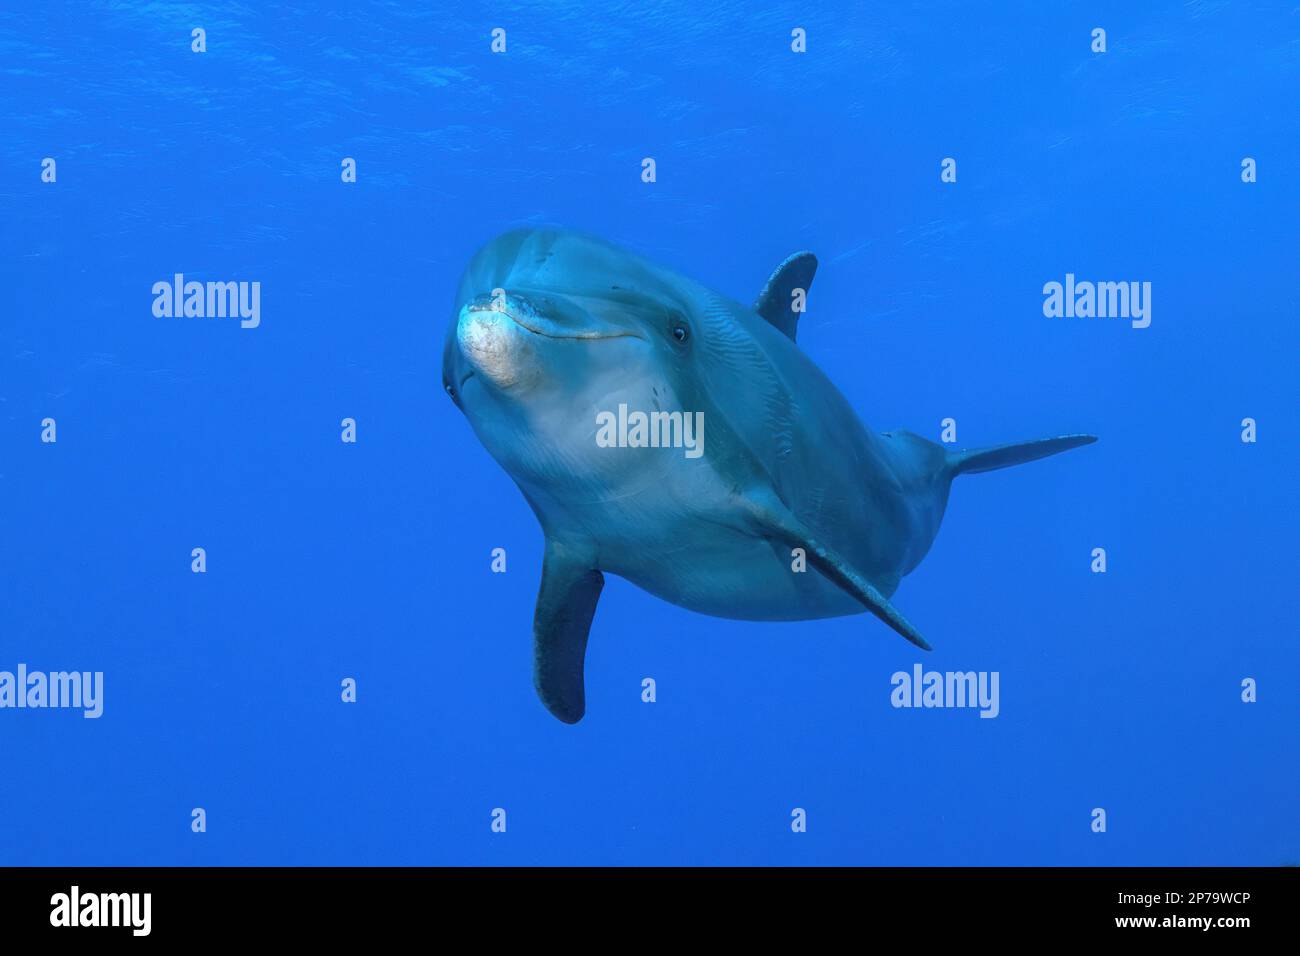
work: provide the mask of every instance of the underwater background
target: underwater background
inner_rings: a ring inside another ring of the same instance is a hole
[[[320,4],[86,3],[14,7],[0,18],[0,669],[103,671],[105,712],[0,709],[0,864],[888,864],[1300,864],[1300,655],[1296,644],[1300,12],[1292,3],[1139,4]],[[925,655],[869,615],[801,623],[732,622],[690,614],[609,575],[587,654],[587,718],[569,727],[548,716],[532,690],[531,625],[543,538],[529,507],[441,389],[441,349],[459,273],[475,249],[507,228],[544,223],[609,238],[748,304],[782,258],[806,248],[821,260],[798,339],[872,429],[907,428],[935,440],[948,417],[965,447],[1088,431],[1098,444],[1024,467],[958,480],[935,548],[892,599],[936,648]],[[1000,673],[1000,713],[891,707],[891,675],[914,666]],[[261,282],[261,323],[153,316],[152,283],[186,279]],[[1078,280],[1151,282],[1151,323],[1044,316],[1044,283]],[[506,548],[508,572],[491,573],[491,549]],[[191,574],[192,548],[206,549],[207,572]],[[357,421],[356,444],[339,440],[344,417]],[[942,159],[956,159],[957,182],[941,182]],[[356,679],[357,702],[341,702],[342,679]]]

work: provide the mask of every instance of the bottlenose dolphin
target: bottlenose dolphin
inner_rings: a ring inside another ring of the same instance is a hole
[[[928,552],[940,526],[953,477],[1027,462],[1095,441],[1089,434],[955,452],[907,431],[873,433],[865,429],[844,397],[795,343],[798,312],[791,306],[810,285],[817,260],[804,252],[781,263],[751,308],[600,239],[561,230],[527,229],[506,233],[477,251],[461,278],[443,352],[443,386],[485,447],[521,489],[545,532],[545,553],[534,623],[534,681],[541,700],[559,720],[574,723],[585,714],[584,656],[605,571],[616,574],[671,603],[706,614],[746,620],[804,620],[870,612],[922,649],[930,646],[888,599]],[[640,428],[625,426],[640,412]]]

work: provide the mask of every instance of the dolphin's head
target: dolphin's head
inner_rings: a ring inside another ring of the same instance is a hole
[[[485,447],[517,480],[527,485],[545,483],[551,491],[568,483],[586,497],[617,493],[635,469],[634,455],[611,455],[597,444],[597,416],[625,404],[643,411],[680,409],[693,345],[691,323],[684,311],[659,298],[608,285],[598,293],[587,287],[578,294],[526,288],[499,288],[467,293],[453,319],[444,344],[443,388],[468,419]]]

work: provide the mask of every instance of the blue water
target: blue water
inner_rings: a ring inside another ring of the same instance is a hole
[[[0,710],[0,864],[1294,864],[1300,861],[1300,655],[1296,646],[1297,280],[1300,276],[1300,15],[1288,3],[1024,4],[929,8],[771,3],[557,6],[350,4],[328,13],[203,4],[46,5],[0,15],[0,669],[104,671],[104,716],[94,721],[68,710]],[[543,539],[530,509],[440,389],[440,352],[458,273],[478,245],[510,227],[548,222],[605,236],[748,303],[784,256],[809,248],[822,262],[798,339],[873,429],[908,428],[934,439],[950,417],[964,446],[1091,431],[1099,444],[1022,468],[959,479],[935,549],[893,598],[936,648],[925,656],[870,616],[765,625],[708,619],[609,577],[587,657],[588,717],[575,727],[551,719],[532,692],[530,630]],[[890,674],[915,665],[1000,673],[1000,715],[890,707]],[[193,280],[259,280],[262,323],[152,316],[152,284],[180,272]],[[1065,277],[1152,282],[1152,323],[1044,317],[1042,285]],[[940,183],[942,158],[958,160],[958,182]],[[339,440],[343,417],[359,423],[356,445]],[[792,28],[807,29],[808,53],[790,51]],[[490,573],[495,547],[508,550],[508,573]],[[193,547],[206,548],[207,573],[190,573]],[[207,52],[191,53],[191,28],[206,28]],[[358,182],[341,183],[342,158],[356,158]],[[1089,51],[1095,26],[1107,29],[1107,53]],[[1107,549],[1107,573],[1090,572],[1093,548]],[[1257,160],[1258,182],[1241,182],[1242,158]],[[496,26],[507,29],[506,54],[488,49]],[[41,182],[42,158],[57,160],[57,182]],[[641,702],[642,678],[657,680],[657,702]],[[640,181],[645,156],[657,160],[657,183]],[[339,700],[345,677],[357,680],[357,703]],[[40,441],[45,417],[57,420],[57,443]],[[1258,422],[1258,442],[1240,440],[1245,417]],[[792,832],[792,809],[807,811],[807,833]],[[1243,679],[1257,681],[1258,702],[1241,701]]]

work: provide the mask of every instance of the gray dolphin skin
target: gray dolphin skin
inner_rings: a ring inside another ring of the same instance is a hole
[[[584,656],[606,571],[682,608],[736,620],[796,621],[870,612],[922,649],[930,646],[888,599],[932,547],[955,476],[1025,463],[1097,440],[1091,435],[1076,435],[956,452],[906,431],[874,433],[865,428],[843,396],[795,343],[798,289],[806,293],[817,266],[814,256],[801,252],[780,265],[752,308],[595,237],[560,230],[528,229],[509,232],[488,243],[472,258],[461,279],[443,358],[443,387],[466,416],[480,441],[520,488],[545,531],[545,555],[534,621],[534,680],[542,703],[560,720],[574,724],[585,714]]]

